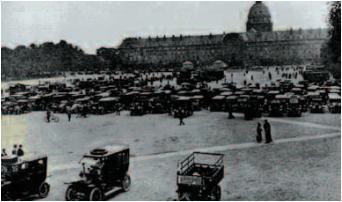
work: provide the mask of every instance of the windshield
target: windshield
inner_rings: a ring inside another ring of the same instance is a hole
[[[89,173],[89,171],[96,167],[99,168],[100,168],[100,159],[96,159],[87,157],[85,157],[79,162],[83,165],[84,165],[85,172],[88,173]]]

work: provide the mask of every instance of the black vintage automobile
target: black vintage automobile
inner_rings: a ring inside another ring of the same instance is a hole
[[[328,102],[329,100],[328,107],[330,112],[333,113],[341,113],[341,98],[338,94],[334,93],[329,93],[328,98],[329,98]]]
[[[74,200],[81,200],[100,201],[104,199],[106,195],[112,193],[114,190],[114,188],[120,188],[125,192],[129,190],[131,183],[130,177],[128,173],[129,165],[129,150],[128,146],[120,145],[105,146],[107,147],[95,149],[84,155],[80,162],[82,166],[82,170],[80,173],[80,179],[66,184],[69,184],[65,194],[65,198],[67,201]]]
[[[221,197],[221,187],[218,185],[223,178],[224,174],[223,154],[211,153],[194,152],[178,164],[177,180],[177,184],[178,188],[177,191],[179,200],[213,200],[218,201]]]
[[[193,115],[193,110],[192,101],[190,97],[180,96],[174,99],[172,103],[173,105],[174,118],[179,118],[181,115],[182,112],[184,117],[188,117]]]
[[[24,199],[28,197],[32,197],[37,196],[41,198],[47,197],[50,188],[49,184],[45,182],[47,174],[47,157],[45,156],[26,155],[26,156],[18,158],[17,156],[6,156],[1,158],[1,196],[1,200],[13,200]]]
[[[290,117],[300,117],[302,112],[300,103],[299,98],[297,95],[294,95],[290,97],[288,101],[287,116]]]
[[[309,109],[310,107],[310,113],[324,113],[324,108],[323,99],[320,97],[315,98],[311,99]]]

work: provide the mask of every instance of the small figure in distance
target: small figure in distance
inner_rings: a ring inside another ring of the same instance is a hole
[[[20,146],[19,144],[19,147],[17,153],[18,158],[19,157],[24,156],[24,151],[21,144]]]
[[[13,146],[12,155],[17,155],[17,145],[15,143]]]
[[[265,143],[267,144],[273,142],[271,134],[271,126],[269,122],[268,123],[267,118],[264,122],[264,127],[263,125],[264,129],[266,142]]]
[[[1,157],[3,157],[7,156],[7,154],[6,149],[2,149]]]
[[[262,141],[262,127],[260,122],[258,122],[257,129],[257,134],[256,139],[257,143],[261,143]]]

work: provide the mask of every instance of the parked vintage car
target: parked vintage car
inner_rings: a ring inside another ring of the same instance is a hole
[[[226,108],[225,104],[226,100],[225,99],[226,97],[222,95],[216,95],[218,96],[214,96],[211,100],[210,107],[210,111],[215,112],[213,111],[220,112],[225,111],[225,106]]]
[[[173,101],[172,105],[173,105],[174,112],[174,116],[175,118],[179,118],[180,117],[180,113],[183,113],[183,117],[188,117],[193,115],[193,109],[191,97],[179,96],[177,96]]]
[[[324,113],[324,108],[323,99],[319,97],[311,99],[310,104],[310,112],[313,113]]]
[[[97,102],[99,102],[98,105],[100,114],[103,114],[115,112],[117,109],[118,111],[117,107],[119,102],[119,97],[103,97]]]
[[[22,157],[12,156],[6,156],[1,158],[1,200],[12,200],[25,199],[25,197],[37,196],[40,198],[44,198],[48,195],[50,188],[49,184],[45,182],[47,175],[47,156],[26,155]]]
[[[238,97],[234,95],[230,95],[232,96],[228,96],[226,97],[226,101],[227,111],[230,112],[235,112],[237,109],[237,101]]]
[[[287,116],[292,117],[300,117],[302,112],[300,103],[299,96],[294,95],[290,97],[289,96],[287,111]]]
[[[278,117],[283,116],[284,111],[283,104],[280,99],[275,99],[271,100],[269,108],[269,116],[272,117]]]
[[[213,200],[218,201],[221,197],[221,187],[218,185],[224,176],[224,171],[223,154],[211,153],[194,152],[178,164],[177,179],[177,184],[178,188],[177,191],[179,200],[198,200],[196,201],[205,200]]]
[[[341,113],[341,99],[340,95],[339,95],[336,93],[329,93],[328,96],[328,103],[329,111],[332,113]]]
[[[324,113],[324,102],[319,92],[317,91],[311,91],[313,92],[309,92],[306,96],[307,100],[309,104],[309,109],[311,113]]]
[[[129,150],[128,146],[122,145],[111,145],[103,148],[95,149],[84,155],[80,162],[82,169],[80,173],[80,178],[79,180],[67,183],[65,183],[69,185],[67,189],[65,194],[65,198],[67,201],[74,200],[79,200],[100,201],[105,199],[106,194],[112,191],[116,188],[120,188],[125,192],[129,190],[131,183],[130,177],[128,173],[129,165]]]

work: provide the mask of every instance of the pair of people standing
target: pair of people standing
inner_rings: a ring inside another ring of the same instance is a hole
[[[21,145],[19,145],[19,149],[16,144],[14,145],[13,146],[12,155],[15,156],[16,156],[20,157],[24,155],[24,153],[23,146]],[[7,156],[7,153],[5,149],[2,149],[1,157],[3,157]]]
[[[263,129],[264,127],[265,139],[265,143],[267,144],[272,142],[273,140],[272,141],[271,131],[271,127],[270,123],[266,120],[264,122]],[[262,137],[262,128],[261,123],[258,123],[257,129],[257,133],[256,140],[258,143],[261,143],[263,138]]]

